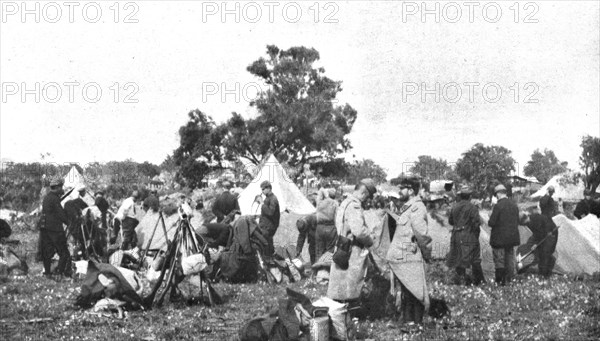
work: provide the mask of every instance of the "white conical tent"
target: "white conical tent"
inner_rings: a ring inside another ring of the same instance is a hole
[[[305,214],[310,214],[315,212],[315,208],[288,176],[282,166],[272,154],[262,165],[260,170],[255,176],[253,180],[244,190],[240,195],[238,199],[240,209],[243,215],[255,215],[260,214],[260,206],[255,201],[256,196],[262,194],[260,184],[267,179],[272,185],[272,189],[278,200],[281,212],[288,210],[293,213],[304,215]]]
[[[547,192],[547,188],[550,186],[553,186],[555,190],[553,197],[557,201],[559,197],[564,201],[578,201],[583,199],[583,192],[585,188],[583,180],[579,179],[577,184],[569,183],[569,181],[561,181],[562,178],[568,176],[568,174],[560,174],[553,177],[541,188],[535,193],[531,195],[531,198],[536,198],[544,196]],[[600,187],[595,191],[599,194]]]
[[[78,171],[75,166],[73,166],[68,173],[64,178],[64,183],[63,187],[67,192],[72,188],[76,188],[77,186],[82,185],[86,186],[86,193],[82,199],[90,206],[94,205],[94,200],[93,196],[89,194],[89,190],[86,185],[84,177]],[[67,201],[75,199],[80,195],[74,189],[68,196],[63,199],[61,203],[63,206]]]

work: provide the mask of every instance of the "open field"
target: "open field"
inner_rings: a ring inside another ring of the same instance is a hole
[[[261,283],[238,285],[219,283],[214,285],[227,301],[217,308],[183,303],[166,303],[164,307],[146,312],[130,312],[123,321],[113,317],[99,316],[74,308],[72,303],[79,289],[78,282],[54,282],[41,276],[41,264],[33,262],[34,254],[30,251],[27,258],[32,269],[27,277],[15,278],[0,284],[0,340],[7,340],[189,340],[237,340],[238,330],[243,323],[276,307],[277,299],[285,296],[286,285],[305,294],[314,300],[326,294],[326,289],[306,279],[298,283],[271,285]],[[425,319],[425,333],[418,335],[403,335],[395,317],[374,321],[362,321],[356,326],[362,339],[387,340],[595,340],[600,338],[600,280],[588,278],[578,280],[565,276],[555,276],[549,280],[542,280],[534,275],[520,275],[512,285],[502,288],[487,284],[479,288],[449,285],[451,274],[441,260],[430,264],[427,272],[431,296],[446,299],[453,315],[442,320]],[[298,216],[283,214],[281,228],[274,239],[282,245],[285,241],[295,243],[297,234],[294,223]],[[29,229],[17,227],[13,238],[23,241],[19,251],[35,250],[38,235]],[[186,285],[193,290],[197,279],[193,279]]]

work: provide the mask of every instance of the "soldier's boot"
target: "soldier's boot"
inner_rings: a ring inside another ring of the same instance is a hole
[[[503,268],[497,268],[495,271],[495,281],[497,284],[498,285],[504,286],[506,283],[506,270]]]
[[[472,271],[474,279],[473,284],[477,286],[481,284],[485,284],[486,282],[483,272],[482,268],[481,263],[476,263],[472,265]]]
[[[466,269],[461,267],[457,267],[455,270],[455,273],[453,277],[452,282],[455,285],[464,285],[465,283]]]

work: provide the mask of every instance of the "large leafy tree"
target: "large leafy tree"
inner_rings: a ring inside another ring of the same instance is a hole
[[[552,150],[546,149],[542,152],[537,148],[531,155],[531,160],[527,162],[524,168],[524,174],[527,176],[533,176],[543,183],[545,183],[556,175],[567,171],[567,167],[559,161]]]
[[[361,179],[366,178],[371,178],[377,183],[381,183],[386,181],[387,175],[386,171],[380,166],[376,164],[373,160],[369,159],[363,159],[365,160],[355,161],[348,165],[348,175],[346,179],[348,183],[354,184],[358,183]]]
[[[410,172],[423,178],[428,180],[447,179],[448,174],[451,172],[451,168],[448,164],[447,161],[440,158],[438,159],[432,157],[428,155],[420,155],[418,159],[410,169],[409,168]]]
[[[588,136],[583,137],[581,145],[582,149],[582,154],[580,157],[580,161],[585,173],[586,188],[591,189],[594,193],[600,184],[600,138],[594,137],[588,135]]]
[[[251,105],[257,109],[258,114],[255,118],[246,119],[235,112],[225,124],[225,131],[223,143],[227,158],[231,160],[244,157],[257,165],[267,154],[274,154],[281,162],[285,162],[291,167],[296,168],[315,159],[330,159],[352,147],[346,137],[350,132],[358,114],[349,104],[338,106],[334,104],[337,94],[342,91],[341,82],[333,80],[325,76],[325,68],[313,66],[321,58],[315,49],[303,47],[293,47],[287,50],[281,50],[276,46],[270,44],[267,48],[267,58],[261,57],[248,66],[247,70],[270,87],[261,92]]]
[[[485,193],[488,186],[495,181],[504,181],[514,169],[515,161],[511,155],[511,151],[504,147],[500,146],[486,146],[481,143],[477,143],[470,149],[462,154],[461,158],[457,160],[456,167],[456,171],[461,178],[473,184],[477,192],[481,194]]]
[[[179,131],[180,139],[180,146],[173,152],[173,159],[175,163],[179,168],[177,176],[179,182],[191,188],[199,187],[207,174],[216,169],[222,169],[223,153],[221,146],[221,141],[223,138],[224,130],[217,127],[211,117],[196,109],[188,113],[189,119],[186,125],[182,126]]]

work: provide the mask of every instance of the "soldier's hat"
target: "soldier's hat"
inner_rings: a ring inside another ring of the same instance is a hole
[[[472,192],[472,190],[470,186],[466,185],[462,185],[459,189],[458,194],[471,194]]]
[[[372,197],[377,191],[374,181],[370,178],[365,178],[360,181],[361,184],[365,185],[365,186],[369,192],[370,196]]]
[[[506,192],[507,190],[505,186],[501,184],[497,185],[494,189],[494,194],[499,192],[501,191]]]
[[[55,178],[50,181],[50,187],[61,186],[64,184],[64,180],[61,178]]]

